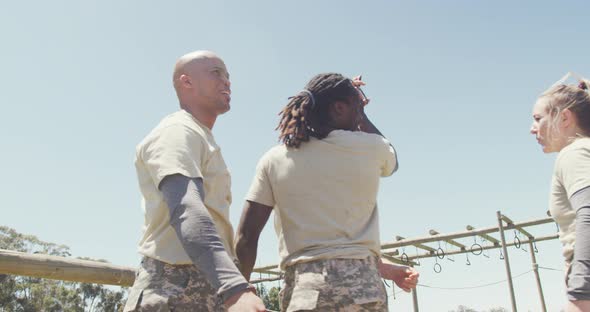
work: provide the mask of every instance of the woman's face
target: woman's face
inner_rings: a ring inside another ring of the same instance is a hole
[[[551,120],[551,116],[548,109],[548,99],[545,97],[543,97],[538,99],[533,108],[533,122],[530,131],[531,134],[535,135],[537,141],[542,147],[543,152],[546,153],[558,152],[559,150],[557,147],[556,136],[549,125]]]

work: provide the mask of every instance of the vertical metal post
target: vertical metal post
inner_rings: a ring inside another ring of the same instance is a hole
[[[502,247],[504,254],[504,259],[509,287],[511,299],[512,311],[517,312],[516,302],[515,297],[513,284],[510,266],[509,257],[507,250],[503,223],[501,211],[497,211],[497,216],[498,222],[501,241]]]
[[[419,312],[418,303],[417,291],[417,287],[413,289],[412,289],[413,307],[413,311],[415,312]]]
[[[547,311],[541,283],[540,277],[538,269],[538,265],[536,261],[536,260],[535,252],[533,244],[530,240],[529,243],[529,248],[531,256],[532,263],[537,285],[537,289],[540,297],[542,311],[545,312]],[[531,238],[528,239],[531,240]]]

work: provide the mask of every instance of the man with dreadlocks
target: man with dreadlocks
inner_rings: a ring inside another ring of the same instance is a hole
[[[363,108],[368,102],[359,87],[363,84],[359,77],[352,80],[334,72],[314,76],[304,90],[292,97],[280,114],[281,118],[278,128],[281,144],[268,151],[259,161],[254,179],[248,194],[237,233],[236,250],[244,276],[249,279],[255,262],[258,238],[273,209],[275,210],[275,227],[279,240],[279,252],[281,259],[281,269],[285,271],[284,288],[280,295],[282,311],[387,311],[387,297],[381,278],[392,280],[406,292],[417,285],[418,273],[409,267],[391,264],[381,260],[377,205],[376,201],[380,177],[390,176],[398,167],[395,150],[366,116]]]

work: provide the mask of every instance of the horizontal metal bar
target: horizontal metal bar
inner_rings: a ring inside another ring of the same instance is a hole
[[[280,275],[282,274],[281,271],[264,270],[257,269],[253,269],[253,271],[251,272],[259,273],[275,275]]]
[[[557,239],[559,235],[555,234],[553,235],[537,237],[532,240],[525,240],[520,243],[522,244],[533,242],[539,242],[549,240]],[[426,253],[423,254],[408,256],[409,261],[410,260],[435,257],[437,255],[433,255]],[[445,255],[452,255],[468,253],[472,252],[471,249],[466,249],[468,250],[450,251],[445,253]],[[486,245],[481,248],[482,250],[497,249],[502,247],[498,245]],[[507,243],[506,246],[513,246],[517,244],[513,242],[511,243]]]
[[[458,242],[451,239],[446,239],[442,240],[444,241],[459,248],[463,250],[466,249],[466,246]],[[437,235],[441,234],[437,231],[432,229],[430,231],[429,229],[429,234],[433,235]]]
[[[279,266],[275,264],[276,265],[270,265],[254,268],[254,271],[259,270],[265,271],[268,270],[274,270],[272,269],[278,270],[279,268]]]
[[[431,253],[435,253],[436,251],[436,249],[426,245],[420,244],[415,244],[414,246],[419,248],[422,249],[429,251]],[[401,236],[396,236],[396,240],[398,241],[406,239],[405,238]]]
[[[399,249],[395,249],[390,251],[384,250],[381,251],[382,254],[386,254],[390,256],[395,256],[399,255]]]
[[[401,260],[401,258],[389,256],[385,254],[383,254],[380,256],[392,262],[397,264],[414,266],[418,266],[420,265],[416,262],[412,261],[408,259],[410,261],[405,261]]]
[[[500,243],[501,242],[497,239],[489,235],[485,234],[480,234],[478,235],[486,240],[491,242],[495,244],[495,245]],[[469,231],[471,231],[475,230],[475,227],[471,226],[472,225],[467,225],[466,229]]]
[[[525,230],[521,227],[517,225],[514,225],[514,228],[526,236],[530,239],[534,237],[534,236],[527,231]],[[514,222],[508,217],[504,215],[502,215],[502,219],[508,224],[514,224]]]
[[[455,239],[467,237],[470,237],[474,235],[487,234],[498,232],[498,227],[491,227],[470,231],[466,231],[448,234],[442,234],[430,236],[411,239],[405,239],[400,241],[382,244],[382,248],[397,248],[401,247],[438,241],[448,239]],[[523,222],[516,224],[506,226],[505,229],[513,229],[515,225],[523,228],[525,227],[550,223],[554,222],[552,218],[545,218],[543,219],[539,219]]]
[[[277,281],[282,279],[282,276],[278,276],[276,277],[263,278],[252,280],[251,279],[250,284],[254,284],[264,282],[268,282]]]

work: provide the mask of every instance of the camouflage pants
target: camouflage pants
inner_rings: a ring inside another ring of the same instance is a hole
[[[138,270],[134,284],[130,290],[124,311],[159,312],[176,311],[226,311],[221,299],[216,295],[216,291],[205,278],[203,274],[193,265],[171,265],[148,257],[144,257]]]
[[[295,264],[286,268],[284,289],[280,292],[281,311],[333,311],[350,312],[363,311],[372,312],[377,311],[381,312],[388,311],[387,304],[387,295],[382,281],[378,272],[377,257],[369,257],[364,259],[334,259],[320,260]]]

